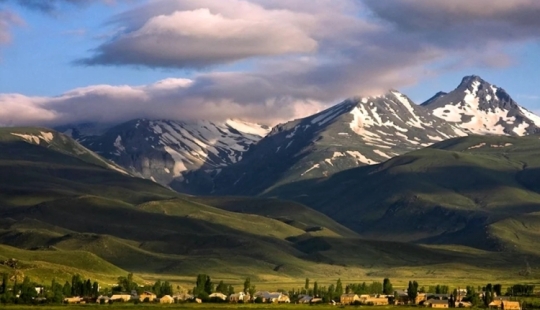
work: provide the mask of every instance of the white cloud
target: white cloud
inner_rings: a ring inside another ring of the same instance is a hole
[[[156,68],[214,68],[197,75],[190,80],[174,78],[143,86],[117,86],[99,85],[72,90],[58,97],[42,98],[7,95],[0,95],[0,122],[16,124],[55,124],[83,121],[121,121],[139,117],[185,119],[219,119],[234,117],[271,124],[306,115],[350,96],[379,94],[389,88],[399,88],[416,83],[421,79],[465,67],[473,69],[480,67],[498,68],[511,65],[514,61],[502,48],[539,40],[540,1],[531,0],[426,1],[404,0],[387,1],[371,0],[310,0],[300,1],[278,0],[156,0],[116,16],[108,25],[114,31],[95,49],[95,53],[80,62],[93,65],[121,65]],[[236,72],[224,72],[222,65],[237,62]],[[20,102],[21,109],[15,110],[13,102]]]
[[[249,103],[243,103],[231,98],[207,98],[199,95],[198,88],[197,82],[185,79],[166,79],[153,84],[133,87],[125,85],[121,86],[97,85],[75,89],[56,97],[29,97],[18,94],[0,94],[0,124],[5,126],[44,125],[51,126],[70,123],[85,122],[96,122],[111,123],[120,122],[142,117],[157,119],[172,119],[193,120],[200,119],[219,120],[230,118],[250,119],[262,123],[272,125],[290,116],[299,117],[311,114],[321,109],[323,104],[312,100],[299,100],[292,98],[268,98],[265,102]]]
[[[199,68],[236,61],[253,57],[315,52],[318,42],[311,36],[316,20],[314,16],[300,12],[295,12],[284,10],[268,10],[256,4],[240,0],[230,0],[226,2],[214,0],[212,1],[177,1],[159,2],[146,6],[143,13],[136,9],[117,18],[117,22],[128,31],[99,46],[95,55],[87,59],[81,60],[81,63],[93,65],[141,65],[153,67]],[[146,15],[151,11],[156,15]],[[166,13],[162,10],[167,7]]]

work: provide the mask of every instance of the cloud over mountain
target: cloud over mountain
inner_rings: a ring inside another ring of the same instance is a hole
[[[218,120],[229,118],[251,119],[264,124],[272,124],[292,116],[300,117],[318,111],[321,107],[321,103],[305,100],[294,100],[290,98],[285,98],[254,104],[240,98],[236,100],[221,98],[206,98],[198,94],[205,92],[204,88],[213,86],[201,79],[197,82],[186,79],[167,79],[149,85],[137,86],[122,86],[96,85],[72,90],[56,97],[30,97],[18,94],[0,94],[0,125],[5,126],[28,125],[54,125],[83,122],[94,122],[113,123],[143,117],[154,119],[170,119],[193,120],[199,119]]]

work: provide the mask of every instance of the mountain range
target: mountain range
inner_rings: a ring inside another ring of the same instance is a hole
[[[135,119],[121,124],[76,124],[55,128],[0,128],[0,262],[7,252],[24,260],[24,272],[42,278],[45,271],[65,277],[75,272],[113,281],[121,273],[133,271],[145,274],[197,275],[200,271],[223,277],[255,276],[262,281],[289,281],[307,276],[333,277],[346,273],[351,277],[468,277],[484,282],[487,269],[506,270],[505,277],[527,279],[540,261],[537,239],[540,235],[540,160],[539,117],[517,104],[503,89],[488,83],[477,76],[467,76],[453,92],[440,92],[419,106],[395,89],[380,96],[351,98],[311,116],[270,127],[237,120],[220,122]],[[66,253],[63,255],[45,254],[38,265],[35,251]],[[93,270],[73,261],[92,261]],[[8,268],[0,264],[0,272]]]
[[[109,163],[67,136],[47,128],[1,128],[0,133],[0,254],[0,262],[13,258],[19,261],[17,270],[0,263],[0,272],[7,272],[13,281],[27,275],[39,283],[49,283],[54,277],[59,281],[69,280],[74,273],[109,284],[129,271],[137,274],[138,283],[149,283],[141,277],[173,277],[188,288],[197,273],[206,273],[217,279],[242,279],[250,277],[259,284],[292,283],[307,276],[324,279],[341,277],[344,273],[351,278],[405,277],[412,272],[426,278],[451,275],[484,281],[485,268],[507,269],[505,276],[519,277],[521,266],[513,264],[518,256],[504,253],[494,256],[492,252],[455,248],[399,242],[361,239],[357,233],[309,207],[295,202],[262,197],[195,197],[182,195],[152,181],[137,177]],[[439,267],[425,275],[424,267],[434,264]],[[536,258],[529,258],[530,263],[536,263]]]
[[[399,91],[391,90],[382,96],[352,98],[311,116],[277,125],[271,129],[266,126],[234,120],[219,123],[204,121],[191,122],[135,120],[111,127],[107,130],[90,130],[88,124],[68,127],[64,126],[57,129],[72,136],[86,147],[138,175],[150,179],[184,193],[197,194],[259,194],[281,184],[312,178],[324,177],[355,167],[380,163],[396,156],[452,138],[474,134],[487,135],[512,135],[521,136],[538,132],[540,123],[540,117],[517,104],[505,90],[473,75],[464,77],[456,89],[448,93],[440,92],[419,106]],[[81,131],[95,133],[81,135]]]

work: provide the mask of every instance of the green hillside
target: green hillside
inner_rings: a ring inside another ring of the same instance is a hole
[[[227,197],[193,197],[189,199],[219,208],[230,211],[247,214],[255,214],[279,220],[287,224],[312,233],[316,232],[320,235],[351,237],[358,237],[358,235],[351,230],[339,224],[323,214],[296,202],[265,198],[229,196]]]
[[[88,252],[82,251],[35,250],[33,251],[20,249],[5,245],[0,244],[0,262],[13,258],[18,260],[17,270],[4,265],[0,264],[0,272],[6,272],[12,277],[18,276],[19,280],[24,276],[28,276],[36,282],[48,283],[54,278],[60,281],[65,281],[70,280],[73,274],[80,274],[86,278],[91,278],[104,283],[115,283],[116,278],[120,275],[128,273],[95,255]]]
[[[357,168],[336,174],[328,178],[298,183],[273,190],[268,195],[296,200],[324,213],[365,237],[386,240],[410,241],[443,244],[460,244],[490,250],[528,249],[527,240],[532,240],[531,233],[515,224],[523,217],[527,218],[529,227],[537,227],[535,212],[540,211],[540,156],[540,141],[537,136],[521,137],[471,136],[441,142],[430,147],[393,158],[382,164]],[[509,247],[509,239],[522,245]],[[519,235],[518,240],[510,238],[512,234]]]
[[[501,235],[496,244],[502,248],[512,246],[514,230],[525,237],[526,231],[514,222],[505,222],[510,207],[502,203],[485,208],[474,205],[477,210],[450,199],[434,213],[421,213],[423,208],[436,198],[430,191],[418,191],[421,186],[435,186],[432,181],[400,179],[399,175],[409,159],[398,158],[396,163],[352,170],[325,180],[313,180],[299,188],[282,190],[295,192],[290,198],[314,198],[328,209],[320,208],[327,216],[298,203],[270,198],[226,197],[190,197],[178,194],[153,182],[134,177],[118,169],[69,138],[48,129],[2,129],[0,136],[0,241],[3,245],[2,258],[15,258],[23,262],[19,271],[36,279],[68,278],[74,272],[112,284],[115,278],[130,271],[147,278],[191,279],[200,272],[222,279],[242,279],[248,276],[261,283],[296,283],[304,277],[327,279],[377,279],[382,276],[427,278],[448,277],[469,277],[481,282],[486,278],[486,269],[506,270],[507,278],[521,278],[522,266],[513,264],[515,256],[463,247],[459,249],[408,244],[403,241],[431,238],[438,235],[418,229],[408,208],[396,209],[397,219],[388,218],[377,222],[382,200],[400,200],[399,192],[394,193],[388,188],[376,189],[376,184],[408,184],[422,203],[412,209],[426,217],[417,220],[422,223],[431,216],[437,229],[447,234],[444,230],[464,219],[463,226],[497,215],[501,220],[486,229],[470,230],[470,234],[488,236],[495,234]],[[447,162],[456,154],[462,154],[460,161],[472,167],[478,167],[478,156],[492,157],[433,148],[410,155],[420,164],[423,160],[431,162],[431,153]],[[354,225],[358,219],[378,233],[377,240],[360,239],[358,234],[336,222],[327,215],[337,218],[365,236],[366,232]],[[446,224],[440,222],[440,213],[452,208],[456,215]],[[342,199],[356,197],[363,208],[359,215],[355,203]],[[527,190],[522,203],[535,200],[534,192]],[[380,179],[365,180],[361,178],[367,171]],[[324,184],[333,180],[337,181],[333,192]],[[534,253],[534,248],[518,247],[519,252]],[[513,164],[499,168],[506,174]],[[531,206],[523,205],[520,210],[534,210]],[[449,190],[448,197],[462,197]],[[304,189],[320,191],[315,194],[307,193]],[[390,182],[383,176],[393,174]],[[356,185],[344,192],[347,185]],[[462,269],[456,270],[456,260]]]

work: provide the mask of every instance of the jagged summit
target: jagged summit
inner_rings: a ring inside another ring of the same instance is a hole
[[[215,177],[211,186],[215,193],[253,194],[260,193],[266,188],[307,179],[329,176],[337,172],[363,165],[370,165],[380,163],[398,155],[454,137],[466,135],[462,130],[434,116],[427,110],[415,104],[407,96],[396,90],[390,90],[385,95],[377,96],[351,98],[314,115],[275,126],[270,134],[254,145],[245,154],[240,162],[224,168],[222,172]],[[191,179],[189,184],[198,184],[198,181]]]
[[[236,162],[240,160],[244,152],[254,143],[258,141],[271,130],[267,126],[249,123],[240,120],[230,119],[223,122],[214,122],[202,120],[185,122],[186,121],[135,119],[110,128],[103,134],[92,136],[84,136],[79,139],[80,143],[95,151],[102,156],[119,164],[135,174],[169,186],[173,181],[182,181],[184,174],[192,170],[207,169],[215,170]],[[79,128],[68,128],[68,132],[77,132]]]
[[[505,90],[490,83],[475,75],[464,77],[458,87],[454,90],[443,96],[437,96],[425,102],[423,106],[431,111],[434,115],[447,121],[455,124],[470,133],[477,134],[489,134],[522,135],[538,132],[538,125],[540,125],[540,118],[516,103]]]

